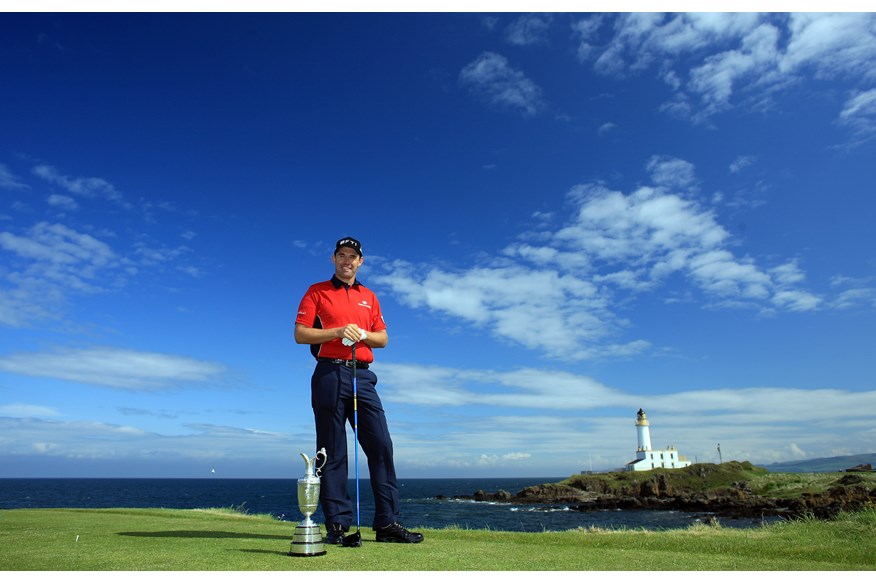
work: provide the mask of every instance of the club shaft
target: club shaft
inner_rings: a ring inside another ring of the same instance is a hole
[[[356,491],[356,517],[357,533],[361,527],[360,517],[360,498],[359,459],[358,452],[359,448],[358,435],[357,379],[356,362],[356,344],[352,344],[352,371],[353,393],[353,418],[354,440],[355,475]]]

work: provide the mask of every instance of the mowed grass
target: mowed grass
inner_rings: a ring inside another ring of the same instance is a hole
[[[226,510],[112,509],[0,509],[0,568],[13,571],[324,571],[561,571],[710,570],[717,571],[876,570],[876,508],[841,516],[831,521],[808,519],[780,523],[753,529],[721,528],[720,524],[668,531],[624,530],[577,530],[562,532],[524,533],[458,529],[423,530],[426,540],[418,545],[379,544],[370,530],[362,529],[363,547],[357,548],[328,547],[327,555],[316,557],[289,557],[288,552],[295,524],[263,515],[248,515]]]

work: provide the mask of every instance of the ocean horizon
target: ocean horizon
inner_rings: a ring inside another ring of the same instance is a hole
[[[399,479],[401,522],[409,527],[441,529],[451,527],[523,532],[562,531],[579,528],[630,529],[661,530],[683,528],[716,520],[711,514],[675,511],[642,511],[620,510],[578,511],[561,504],[524,505],[513,503],[480,502],[455,497],[470,497],[479,490],[492,493],[501,490],[516,493],[529,486],[560,481],[567,477],[532,477],[527,478]],[[267,514],[283,521],[298,522],[303,519],[297,504],[297,479],[198,478],[194,479],[142,478],[0,478],[0,509],[77,508],[158,508],[181,509],[225,508],[251,514]],[[367,478],[360,483],[361,522],[364,527],[370,526],[374,510],[372,493]],[[723,527],[750,528],[780,519],[767,517],[755,519],[716,518]],[[355,502],[355,480],[350,480],[349,492]],[[320,508],[312,518],[321,524],[324,519]]]

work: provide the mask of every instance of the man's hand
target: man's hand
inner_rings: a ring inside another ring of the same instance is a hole
[[[346,346],[351,346],[357,342],[365,340],[367,338],[367,334],[365,330],[361,329],[358,325],[352,323],[341,329],[341,332],[342,343]]]

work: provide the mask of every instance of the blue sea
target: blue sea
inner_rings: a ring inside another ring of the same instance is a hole
[[[253,514],[270,514],[278,519],[297,523],[302,520],[297,504],[297,482],[293,479],[77,479],[42,479],[0,479],[0,509],[37,508],[170,508],[174,509],[229,508]],[[529,505],[477,502],[452,498],[456,496],[470,496],[479,490],[492,493],[502,489],[514,494],[529,486],[560,481],[565,477],[507,479],[408,479],[399,481],[402,515],[399,520],[408,527],[433,528],[453,527],[523,532],[561,531],[582,527],[594,527],[610,529],[631,529],[644,528],[654,530],[680,528],[711,521],[708,514],[683,512],[611,510],[580,512],[563,505]],[[361,526],[370,527],[373,515],[373,498],[367,478],[360,483]],[[763,524],[761,519],[739,519],[717,518],[723,527],[750,528]],[[350,494],[355,502],[355,481],[350,481]],[[321,510],[314,515],[314,521],[323,522]],[[775,521],[774,517],[762,521]]]

